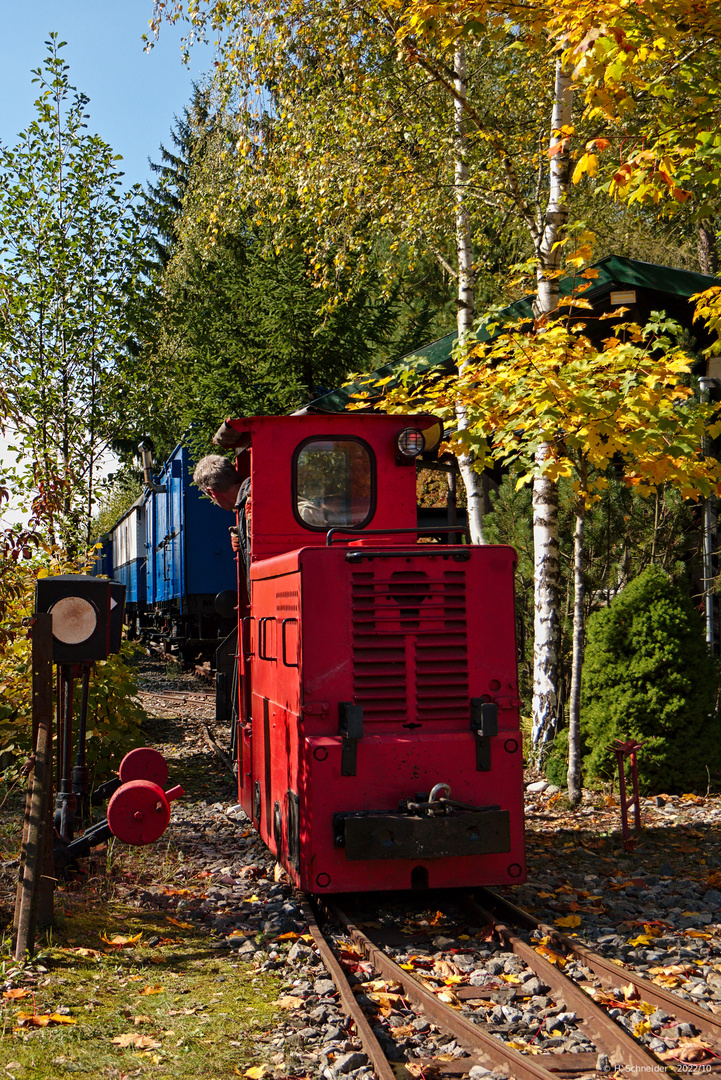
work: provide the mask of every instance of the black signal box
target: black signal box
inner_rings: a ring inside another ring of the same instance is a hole
[[[109,582],[110,588],[110,629],[109,652],[114,653],[119,652],[121,647],[125,610],[125,603],[126,585],[112,580]]]
[[[53,661],[57,663],[76,663],[107,659],[110,649],[111,623],[111,583],[107,580],[84,575],[61,575],[52,577],[39,578],[36,583],[35,612],[49,612],[52,616]]]

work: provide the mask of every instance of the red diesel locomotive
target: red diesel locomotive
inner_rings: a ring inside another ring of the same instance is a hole
[[[263,839],[300,889],[316,893],[509,884],[525,879],[521,737],[519,727],[513,583],[515,554],[510,547],[458,544],[463,529],[433,529],[430,537],[417,528],[415,460],[435,456],[443,431],[436,417],[353,414],[247,418],[227,421],[214,438],[217,445],[235,450],[238,472],[251,479],[251,495],[245,508],[250,553],[250,602],[239,574],[239,727],[237,744],[239,801]]]

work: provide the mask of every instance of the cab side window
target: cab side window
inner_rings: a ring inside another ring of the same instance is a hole
[[[295,465],[294,514],[305,528],[326,530],[335,527],[360,527],[370,520],[374,507],[375,477],[375,462],[371,449],[360,440],[349,438],[308,440],[297,450]]]

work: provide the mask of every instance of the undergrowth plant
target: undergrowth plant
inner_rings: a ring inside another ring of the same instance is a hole
[[[634,739],[644,744],[638,755],[639,782],[643,793],[706,791],[710,780],[721,764],[720,720],[715,705],[719,679],[718,664],[707,652],[702,621],[686,591],[674,584],[660,568],[651,565],[616,596],[609,607],[593,614],[589,620],[583,677],[581,721],[584,746],[584,770],[587,777],[612,778],[616,769],[612,741]]]

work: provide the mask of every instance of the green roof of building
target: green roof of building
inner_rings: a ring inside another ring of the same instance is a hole
[[[690,327],[694,310],[686,303],[690,297],[720,283],[719,278],[616,256],[610,256],[593,265],[598,274],[584,294],[584,298],[599,304],[606,294],[619,287],[634,288],[657,294],[659,298],[657,309],[669,311],[682,325]],[[453,332],[409,354],[374,371],[368,378],[383,378],[411,367],[420,373],[431,369],[450,365],[458,334]],[[309,404],[308,409],[329,412],[343,412],[351,399],[362,388],[354,381],[324,395]],[[531,318],[534,295],[529,295],[503,309],[499,314],[499,320],[508,319]],[[579,281],[575,275],[560,280],[561,295],[568,295]],[[477,336],[482,340],[489,337],[481,332]]]

